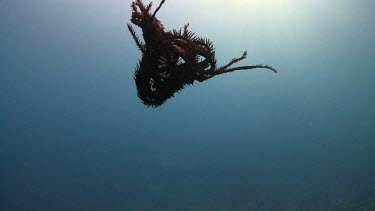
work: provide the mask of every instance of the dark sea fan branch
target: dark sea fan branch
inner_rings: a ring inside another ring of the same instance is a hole
[[[196,34],[188,30],[189,24],[185,24],[182,29],[176,30],[166,31],[161,23],[155,16],[166,0],[162,0],[153,13],[151,13],[152,2],[145,6],[141,0],[136,0],[131,4],[132,10],[131,22],[142,29],[144,44],[139,38],[130,24],[128,24],[128,28],[137,46],[142,53],[142,58],[137,65],[135,70],[134,77],[137,89],[138,96],[146,106],[157,107],[161,105],[185,87],[194,83],[194,81],[204,81],[218,75],[239,70],[248,70],[258,68],[263,68],[270,69],[277,72],[272,66],[260,64],[255,65],[234,67],[229,68],[234,64],[246,58],[247,52],[245,51],[241,57],[234,58],[224,66],[217,68],[216,65],[215,49],[213,43],[209,39],[196,36]]]

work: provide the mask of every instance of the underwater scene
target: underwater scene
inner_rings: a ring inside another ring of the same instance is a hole
[[[375,27],[373,13],[375,1],[324,0],[205,0],[141,0],[0,0],[0,210],[8,211],[39,210],[64,211],[68,210],[155,211],[375,211]]]

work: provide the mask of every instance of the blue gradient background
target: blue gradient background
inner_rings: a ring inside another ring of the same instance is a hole
[[[242,71],[220,76],[186,88],[160,108],[146,108],[137,97],[132,73],[140,55],[126,27],[130,14],[130,1],[68,0],[0,0],[0,210],[128,210],[132,211],[199,210],[375,210],[375,80],[375,29],[373,13],[374,1],[321,0],[315,1],[278,0],[259,1],[167,1],[158,14],[166,29],[179,28],[189,21],[191,30],[202,36],[210,38],[214,42],[219,66],[248,49],[249,56],[242,64],[266,63],[275,66],[279,71],[278,75],[266,70]]]

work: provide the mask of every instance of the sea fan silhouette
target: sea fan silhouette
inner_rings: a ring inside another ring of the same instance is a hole
[[[232,59],[229,63],[217,68],[214,47],[212,43],[209,39],[196,36],[194,33],[188,30],[189,23],[179,30],[166,31],[161,23],[155,16],[166,0],[162,0],[155,11],[151,13],[152,2],[146,5],[140,0],[137,0],[131,3],[132,11],[131,22],[142,29],[144,42],[141,41],[130,24],[128,24],[128,28],[137,46],[142,53],[142,58],[136,68],[134,76],[138,94],[138,96],[146,106],[158,107],[164,103],[176,93],[181,90],[186,86],[192,84],[196,81],[202,82],[208,79],[221,74],[231,72],[238,70],[246,70],[258,68],[263,68],[270,69],[276,73],[276,69],[271,66],[260,64],[248,66],[230,67],[234,64],[246,58],[247,52],[245,51],[241,57]]]

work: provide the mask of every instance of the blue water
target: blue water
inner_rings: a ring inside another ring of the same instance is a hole
[[[166,29],[178,28],[190,21],[190,30],[214,41],[219,66],[248,50],[249,56],[238,65],[261,63],[272,65],[279,70],[278,74],[262,69],[229,73],[186,88],[159,108],[146,108],[137,97],[133,76],[134,68],[141,56],[126,27],[130,17],[130,1],[16,0],[0,0],[0,210],[91,210],[167,211],[171,210],[222,211],[375,210],[375,29],[373,13],[375,2],[366,0],[350,1],[262,1],[243,1],[245,5],[239,6],[233,3],[206,1],[167,1],[158,14]]]

